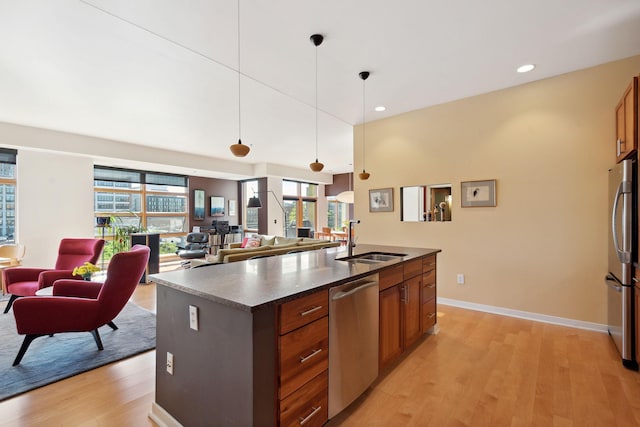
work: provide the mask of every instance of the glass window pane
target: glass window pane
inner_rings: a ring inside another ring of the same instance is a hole
[[[178,244],[184,244],[184,238],[176,237],[160,237],[160,255],[168,255],[170,254],[175,255],[178,249]]]
[[[285,216],[286,220],[285,237],[297,237],[297,201],[293,200],[284,200]]]
[[[187,179],[185,176],[164,174],[156,174],[147,172],[145,175],[145,181],[147,184],[168,186],[183,187],[187,187]]]
[[[120,193],[94,192],[94,212],[141,212],[141,194],[131,193]]]
[[[338,205],[339,204],[335,201],[328,201],[327,212],[327,226],[331,228],[332,230],[336,230],[337,217],[338,213],[337,211]]]
[[[0,243],[14,243],[15,223],[15,184],[0,184]]]
[[[94,180],[94,187],[103,188],[108,188],[128,190],[139,191],[141,190],[141,184],[137,183],[120,182],[106,181],[98,180]]]
[[[186,216],[165,216],[161,217],[147,216],[147,231],[151,233],[158,233],[162,234],[173,233],[181,233],[186,232]]]
[[[317,184],[303,183],[301,183],[301,193],[302,197],[317,197],[317,191],[318,187]]]
[[[121,182],[138,183],[142,182],[142,174],[140,171],[115,169],[103,167],[94,167],[94,180],[110,181]]]
[[[15,179],[15,164],[4,163],[0,163],[0,177],[7,179]]]
[[[296,182],[283,180],[283,195],[296,196],[298,196],[298,183]]]
[[[186,196],[154,195],[146,195],[146,212],[155,213],[182,213],[186,212]]]
[[[316,227],[316,201],[302,201],[303,214],[302,227],[308,227],[315,231]]]
[[[247,230],[258,231],[258,208],[247,208],[247,205],[250,198],[254,196],[254,194],[258,189],[258,180],[251,180],[243,183],[244,203],[243,202],[244,217],[244,228]]]
[[[150,184],[146,184],[146,190],[149,192],[158,192],[171,193],[186,194],[189,188],[185,187],[177,186],[164,185]]]

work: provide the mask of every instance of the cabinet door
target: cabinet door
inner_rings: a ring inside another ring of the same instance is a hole
[[[635,327],[636,339],[636,361],[640,361],[640,286],[636,286],[634,290],[635,292],[635,317],[636,323]]]
[[[636,151],[637,147],[638,94],[638,78],[634,77],[632,81],[625,91],[620,101],[616,107],[616,161],[620,162]]]
[[[396,285],[379,293],[379,352],[379,365],[381,370],[401,354],[402,350],[401,319],[401,285]]]
[[[405,281],[403,285],[403,294],[402,298],[403,306],[403,348],[408,348],[420,338],[422,331],[421,312],[420,312],[422,304],[421,296],[422,280],[421,276],[417,276]]]

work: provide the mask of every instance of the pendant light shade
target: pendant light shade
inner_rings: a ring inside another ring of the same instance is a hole
[[[318,161],[317,157],[315,161],[315,162],[309,164],[310,169],[314,172],[320,172],[324,168],[324,164]]]
[[[239,157],[244,157],[250,152],[250,147],[242,144],[241,137],[241,82],[240,59],[240,0],[238,0],[237,5],[237,15],[238,23],[237,21],[238,59],[238,132],[239,138],[237,143],[229,146],[230,150],[234,156]]]
[[[241,140],[239,138],[238,143],[230,145],[230,149],[234,156],[239,157],[244,157],[249,153],[250,149],[250,147],[246,145],[242,144]]]
[[[354,191],[352,190],[351,179],[353,174],[349,172],[349,190],[341,192],[336,196],[336,200],[340,202],[345,203],[353,204],[354,202]]]
[[[366,141],[365,134],[365,82],[371,73],[367,71],[363,71],[358,74],[363,82],[363,116],[362,131],[363,137],[362,141],[363,159],[363,168],[362,172],[358,175],[361,180],[367,180],[371,175],[366,171],[365,166],[365,143]]]
[[[317,49],[319,45],[323,42],[323,36],[319,34],[315,34],[309,37],[316,48],[315,59],[315,139],[316,157],[315,162],[309,164],[310,169],[314,172],[320,172],[324,168],[324,164],[318,161],[318,105],[317,101],[318,85],[318,78],[317,55]]]
[[[247,208],[261,208],[262,206],[261,201],[257,196],[257,195],[252,196],[254,197],[249,198],[248,205],[247,203]]]

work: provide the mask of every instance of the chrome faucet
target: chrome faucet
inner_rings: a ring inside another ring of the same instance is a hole
[[[352,239],[352,233],[353,225],[356,224],[360,223],[360,220],[350,220],[348,224],[347,244],[348,248],[348,257],[352,257],[353,255],[353,247],[355,247],[355,243]]]

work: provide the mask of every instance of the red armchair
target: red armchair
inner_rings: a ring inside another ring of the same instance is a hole
[[[150,248],[143,245],[136,245],[128,252],[115,254],[109,264],[104,284],[99,283],[64,279],[56,281],[53,286],[53,296],[38,296],[21,298],[14,303],[14,314],[18,334],[25,335],[22,345],[14,361],[13,366],[19,365],[31,342],[38,337],[65,332],[91,332],[99,350],[104,350],[97,328],[108,324],[113,330],[117,329],[113,321],[123,308],[135,290],[145,270],[149,258]]]
[[[72,275],[73,269],[85,262],[96,263],[106,242],[102,239],[65,238],[60,241],[57,260],[54,269],[18,267],[2,270],[3,280],[7,291],[11,296],[3,313],[7,313],[16,299],[25,296],[33,296],[39,289],[50,286],[58,279],[81,279],[81,277]]]

